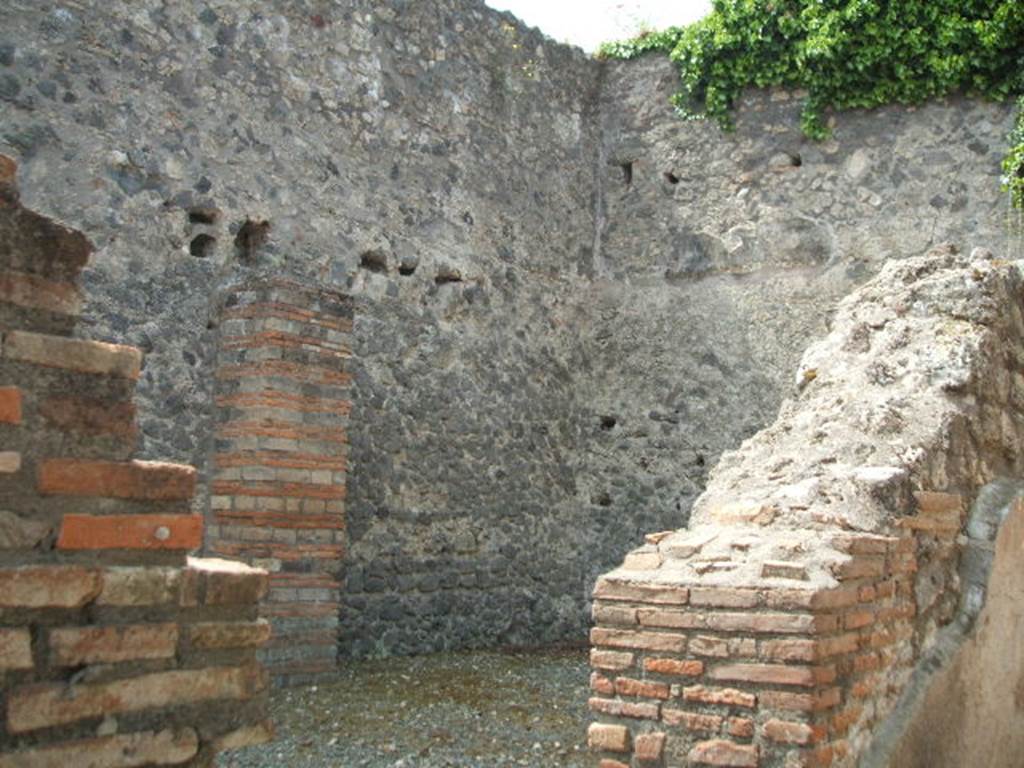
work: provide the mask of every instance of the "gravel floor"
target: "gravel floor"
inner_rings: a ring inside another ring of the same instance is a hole
[[[276,691],[270,706],[278,737],[274,743],[223,754],[217,768],[501,768],[505,766],[566,766],[571,768],[587,766],[585,741],[587,688],[589,672],[585,651],[473,652],[349,663],[338,683]]]

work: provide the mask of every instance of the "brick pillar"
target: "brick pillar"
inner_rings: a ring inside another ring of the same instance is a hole
[[[352,306],[344,296],[282,280],[272,280],[240,288],[228,296],[222,318],[216,401],[218,415],[211,487],[211,515],[206,544],[211,552],[241,557],[270,571],[271,589],[261,611],[273,623],[273,637],[264,657],[278,685],[307,682],[333,674],[337,668],[337,641],[341,586],[339,578],[345,545],[345,515],[347,424],[351,408],[349,375],[345,370],[352,324]]]
[[[266,718],[266,674],[254,656],[270,630],[257,616],[257,603],[267,586],[266,573],[242,564],[186,557],[202,540],[202,518],[188,512],[196,475],[190,466],[132,460],[136,430],[132,397],[143,355],[135,348],[70,337],[79,307],[78,275],[92,251],[85,236],[21,207],[14,185],[14,162],[0,155],[0,542],[0,712],[0,766],[94,765],[98,766],[159,765],[210,766],[217,750],[265,741],[272,735]]]

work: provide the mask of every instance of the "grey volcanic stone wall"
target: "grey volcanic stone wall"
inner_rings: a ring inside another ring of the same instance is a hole
[[[580,401],[615,420],[615,426],[597,431],[583,453],[579,486],[604,499],[626,534],[641,542],[633,521],[652,523],[674,510],[670,529],[685,525],[690,505],[722,451],[734,447],[773,419],[783,398],[793,391],[790,378],[808,341],[826,333],[834,304],[891,259],[919,255],[944,241],[1022,256],[1020,229],[1014,230],[999,186],[1000,164],[1014,112],[1012,106],[953,99],[916,108],[896,107],[834,115],[834,138],[825,142],[809,141],[800,134],[800,94],[751,91],[737,109],[737,131],[725,134],[714,123],[681,121],[668,103],[679,77],[666,58],[652,55],[638,61],[608,63],[602,93],[598,277],[589,284],[585,300],[593,309],[585,332],[591,369],[580,380]]]
[[[999,246],[1005,216],[996,178],[1011,109],[965,102],[839,116],[834,142],[811,144],[799,137],[796,102],[781,93],[755,95],[740,109],[738,133],[724,136],[714,125],[680,122],[666,105],[675,74],[657,57],[626,64],[596,62],[470,0],[324,2],[320,0],[16,2],[6,4],[0,39],[0,150],[19,157],[25,204],[83,230],[99,249],[82,280],[87,298],[80,334],[143,347],[147,360],[138,391],[142,455],[194,464],[201,470],[197,508],[205,511],[213,412],[211,401],[221,304],[232,287],[267,274],[349,294],[354,302],[353,393],[341,647],[345,654],[416,652],[451,647],[583,639],[590,588],[646,531],[682,526],[716,456],[772,419],[799,351],[825,328],[830,305],[889,258],[917,254],[943,238]]]

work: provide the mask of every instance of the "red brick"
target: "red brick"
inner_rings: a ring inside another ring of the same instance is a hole
[[[723,768],[757,768],[759,761],[758,747],[741,745],[725,740],[712,740],[698,743],[689,753],[688,760],[693,763],[716,766]]]
[[[621,677],[615,680],[615,692],[621,696],[667,699],[671,696],[668,684],[650,681],[644,681]]]
[[[195,490],[195,470],[192,466],[144,461],[117,462],[81,459],[48,459],[39,465],[38,489],[41,494],[116,498],[140,500],[190,500]]]
[[[630,752],[630,732],[625,726],[593,723],[588,728],[588,746],[595,751]]]
[[[203,533],[203,516],[189,514],[173,515],[155,514],[145,515],[110,515],[100,516],[76,514],[69,514],[64,516],[57,544],[58,548],[66,550],[120,549],[175,550],[192,550],[201,546]]]
[[[22,417],[22,395],[20,390],[16,387],[0,387],[0,423],[16,424],[20,424]]]
[[[271,625],[263,619],[253,622],[205,622],[187,626],[187,632],[192,648],[208,649],[251,648],[262,647],[271,637]]]
[[[781,640],[764,640],[760,642],[759,656],[769,661],[800,661],[811,662],[817,659],[818,653],[818,646],[815,641],[807,639],[785,639]]]
[[[597,672],[592,672],[590,678],[590,689],[596,693],[612,697],[615,693],[615,685],[612,680]]]
[[[630,766],[620,761],[611,759],[602,759],[599,764],[598,768],[630,768]]]
[[[842,581],[865,578],[880,578],[884,576],[886,571],[886,561],[884,557],[857,556],[842,563],[832,566],[831,570],[837,579]]]
[[[135,417],[136,413],[134,404],[130,402],[108,403],[103,401],[72,397],[52,397],[39,403],[39,414],[51,425],[65,431],[76,432],[88,435],[107,435],[127,440],[133,439],[136,434]]]
[[[634,660],[634,654],[627,652],[618,652],[595,649],[591,649],[590,654],[590,665],[595,668],[610,671],[622,671],[632,667]]]
[[[178,637],[178,627],[171,623],[158,624],[73,627],[53,629],[49,633],[50,661],[55,666],[74,666],[99,663],[113,663],[132,660],[171,658],[175,655]]]
[[[102,591],[96,599],[97,605],[132,606],[141,606],[178,604],[181,596],[182,577],[183,573],[181,568],[147,566],[149,567],[113,567],[104,571]]]
[[[31,649],[31,635],[27,629],[18,628],[16,629],[0,629],[0,672],[6,670],[29,669],[34,667]]]
[[[666,739],[666,734],[660,733],[647,733],[637,736],[635,740],[634,755],[636,760],[642,765],[654,763],[658,765],[662,761]]]
[[[683,691],[683,700],[712,705],[737,706],[747,708],[755,708],[758,699],[754,694],[728,688],[710,688],[700,685],[685,687]]]
[[[69,696],[67,684],[61,683],[22,687],[11,691],[8,698],[7,721],[9,733],[20,733],[74,722],[84,719],[219,699],[234,700],[249,699],[266,686],[265,674],[258,666],[246,667],[230,667],[162,672],[107,682],[80,684],[74,687],[74,696]]]
[[[849,613],[844,616],[843,624],[846,629],[858,629],[873,624],[876,619],[876,615],[874,611],[870,610],[860,610]]]
[[[682,660],[651,658],[646,658],[643,663],[646,671],[654,673],[676,676],[687,676],[691,677],[703,674],[704,668],[704,662],[697,660]]]
[[[228,481],[216,481],[211,484],[211,494],[226,496],[245,496],[257,498],[297,498],[327,500],[341,500],[346,498],[346,485],[321,485],[317,484],[271,481],[254,481],[245,483]],[[294,439],[305,439],[304,435],[298,435]]]
[[[651,604],[682,605],[687,603],[688,597],[688,592],[687,588],[624,582],[601,578],[595,586],[593,594],[595,599],[646,603]]]
[[[833,687],[826,689],[815,694],[768,690],[762,691],[758,694],[761,709],[775,709],[791,711],[808,712],[819,711],[836,707],[841,702],[841,689]]]
[[[9,360],[76,371],[81,373],[109,375],[134,380],[138,378],[141,368],[142,356],[139,350],[133,347],[111,344],[95,341],[53,336],[23,331],[9,331],[4,338],[3,356]]]
[[[594,622],[602,625],[607,624],[631,626],[637,624],[637,609],[628,607],[603,605],[599,603],[594,603],[592,610],[592,617]]]
[[[688,730],[716,733],[720,730],[723,720],[722,716],[697,713],[677,709],[663,708],[662,713],[662,721],[670,725],[681,725]]]
[[[238,562],[212,558],[196,558],[190,557],[185,575],[186,581],[192,583],[196,591],[205,595],[204,600],[205,605],[251,605],[260,601],[266,594],[269,580],[266,572]],[[336,612],[337,606],[325,606]]]
[[[323,384],[333,386],[345,386],[351,383],[351,374],[333,369],[279,360],[267,360],[256,363],[219,366],[215,375],[217,379],[226,380],[253,378],[261,379],[271,377],[283,378],[308,383]]]
[[[721,588],[695,587],[690,589],[690,603],[695,606],[734,608],[750,608],[758,606],[761,602],[761,596],[758,590],[738,588]]]
[[[772,718],[763,724],[762,731],[767,738],[778,743],[801,745],[810,744],[814,739],[814,730],[809,724],[781,720]]]
[[[65,315],[76,315],[80,307],[80,296],[75,285],[69,283],[52,281],[36,275],[20,272],[9,271],[0,274],[0,301],[11,303],[25,308],[42,310]]]
[[[681,629],[702,628],[705,624],[705,614],[696,612],[690,612],[668,609],[640,609],[636,614],[641,625],[647,627]]]
[[[681,653],[686,649],[686,636],[675,634],[609,629],[601,627],[596,627],[591,630],[591,645],[604,646],[676,653]]]
[[[264,389],[258,392],[240,392],[230,395],[219,396],[214,400],[217,406],[223,408],[231,407],[240,408],[269,408],[292,411],[300,413],[328,413],[334,415],[345,416],[350,414],[352,407],[351,400],[338,400],[315,396],[307,397],[273,389]],[[218,462],[218,466],[225,466]]]
[[[75,566],[27,566],[0,570],[0,607],[23,608],[75,608],[83,606],[95,598],[101,590],[101,578],[97,571]]]
[[[748,739],[753,738],[755,731],[755,725],[753,720],[749,718],[731,717],[727,719],[726,725],[727,733],[732,736],[737,738]]]
[[[836,735],[845,735],[849,730],[851,726],[859,720],[864,710],[862,706],[856,705],[852,705],[840,712],[836,713],[832,719],[832,726],[833,730]]]
[[[16,179],[17,173],[17,164],[13,159],[6,155],[0,154],[0,185],[4,185],[15,186],[17,181]]]
[[[588,705],[592,711],[615,717],[621,716],[642,719],[658,719],[660,710],[660,703],[626,702],[597,698],[589,698]]]
[[[814,668],[803,666],[775,665],[765,664],[732,664],[713,668],[710,673],[711,678],[717,680],[758,684],[768,684],[789,685],[805,687],[813,687],[818,683]]]
[[[725,658],[730,655],[729,643],[726,639],[704,636],[696,636],[691,639],[689,643],[689,649],[691,653],[695,655]]]
[[[176,732],[169,729],[159,732],[143,732],[69,741],[51,745],[0,755],[0,768],[67,768],[71,766],[82,766],[110,768],[136,768],[155,765],[180,765],[195,756],[198,750],[199,742],[196,732],[189,727]]]
[[[963,497],[959,494],[955,494],[927,491],[916,491],[914,495],[920,514],[927,515],[934,515],[961,514],[964,509]]]

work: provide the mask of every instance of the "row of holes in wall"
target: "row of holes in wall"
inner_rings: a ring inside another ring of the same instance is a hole
[[[235,252],[237,257],[243,260],[250,260],[255,254],[256,250],[266,242],[271,226],[270,221],[246,219],[239,227],[234,240]],[[189,245],[190,255],[199,258],[207,258],[213,255],[217,242],[216,236],[206,233],[199,233],[192,238]],[[212,226],[218,222],[221,214],[218,208],[210,207],[196,207],[189,210],[187,214],[188,223],[193,226]]]
[[[389,270],[386,256],[383,252],[374,250],[365,252],[360,257],[359,267],[375,274],[386,274]],[[434,278],[435,284],[439,285],[463,282],[463,277],[458,270],[448,267],[440,267]],[[398,267],[398,274],[404,276],[412,276],[416,272],[418,264],[412,261],[403,261]]]
[[[624,183],[627,187],[632,185],[635,161],[626,161],[619,164],[623,174]],[[663,172],[663,179],[672,186],[677,185],[681,180],[672,170]],[[802,156],[798,153],[786,152],[790,160],[792,167],[802,167]]]

